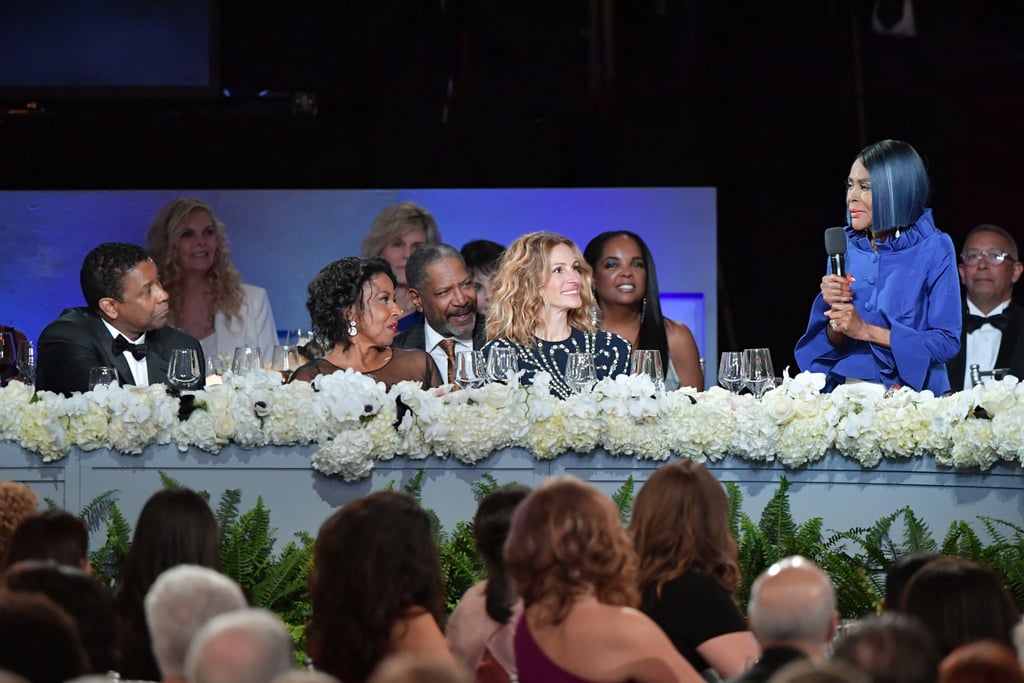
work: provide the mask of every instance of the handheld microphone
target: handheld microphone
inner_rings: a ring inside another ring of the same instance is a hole
[[[843,227],[832,227],[825,230],[824,239],[827,252],[829,256],[832,273],[841,277],[845,277],[845,255],[847,248],[847,239]]]

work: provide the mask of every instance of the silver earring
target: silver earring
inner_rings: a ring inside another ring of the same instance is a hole
[[[348,333],[351,336],[356,336],[357,332],[357,328],[355,320],[349,320]]]
[[[646,311],[646,298],[645,296],[642,300],[641,314],[640,319],[640,324],[642,324],[644,320]]]

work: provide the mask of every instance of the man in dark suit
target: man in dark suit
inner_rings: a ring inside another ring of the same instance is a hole
[[[478,349],[485,343],[484,317],[476,315],[476,292],[470,275],[459,251],[444,243],[427,243],[419,246],[411,255],[406,265],[406,275],[411,300],[424,317],[424,322],[407,329],[395,338],[394,345],[399,348],[420,348],[430,354],[439,368],[440,373],[449,383],[454,381],[454,361],[459,351]]]
[[[59,318],[44,329],[39,340],[37,359],[36,389],[68,395],[75,391],[89,391],[89,375],[92,367],[109,366],[116,368],[120,383],[142,386],[166,382],[171,349],[195,349],[202,376],[206,362],[199,342],[188,334],[166,325],[169,312],[167,292],[160,285],[157,267],[140,246],[123,243],[104,243],[92,250],[85,258],[80,273],[80,281],[87,307],[66,309]],[[201,377],[197,389],[205,383]]]
[[[970,366],[976,363],[982,373],[989,373],[995,369],[1006,369],[1017,378],[1024,379],[1024,306],[1012,302],[1012,289],[1024,270],[1020,261],[1017,244],[1008,231],[996,225],[984,224],[973,228],[967,235],[961,255],[959,273],[965,292],[960,352],[946,364],[951,386],[956,391],[971,387]]]
[[[792,556],[779,561],[763,572],[752,585],[748,614],[749,627],[763,650],[759,661],[741,675],[732,679],[730,683],[764,683],[787,664],[799,660],[822,661],[838,624],[834,589],[828,576],[813,562],[801,556]]]

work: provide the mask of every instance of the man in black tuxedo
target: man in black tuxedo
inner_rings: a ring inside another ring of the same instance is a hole
[[[1012,301],[1013,286],[1021,276],[1024,266],[1020,262],[1017,244],[1008,231],[996,225],[984,224],[973,228],[967,235],[961,255],[959,273],[965,292],[960,352],[946,364],[952,390],[957,391],[971,387],[970,366],[976,363],[982,373],[998,369],[1006,369],[1017,378],[1024,379],[1024,307]]]
[[[92,250],[85,258],[80,273],[81,288],[88,307],[67,309],[43,330],[38,343],[36,389],[69,395],[75,391],[88,391],[91,367],[110,366],[116,368],[120,383],[142,386],[166,382],[170,351],[177,348],[196,350],[201,376],[206,365],[202,349],[197,339],[166,324],[169,312],[167,292],[160,285],[157,267],[142,247],[126,243],[104,243]],[[199,379],[198,388],[203,386],[205,380]]]
[[[476,294],[472,279],[458,250],[444,243],[427,243],[421,245],[412,253],[406,265],[406,275],[411,300],[424,317],[424,322],[407,329],[395,338],[394,345],[399,348],[420,348],[430,354],[439,368],[441,376],[451,384],[454,380],[454,361],[459,351],[478,349],[485,343],[484,317],[476,315]]]

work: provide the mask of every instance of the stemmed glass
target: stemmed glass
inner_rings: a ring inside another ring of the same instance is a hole
[[[281,373],[283,381],[287,382],[292,372],[302,363],[298,350],[295,346],[285,345],[276,345],[273,350],[272,360],[269,369]]]
[[[185,349],[171,349],[167,378],[170,385],[178,391],[194,389],[203,375],[200,368],[197,354],[195,349],[189,348]]]
[[[13,332],[0,332],[0,381],[4,381],[11,369],[15,367],[17,362]]]
[[[483,353],[479,350],[464,350],[458,352],[456,360],[455,381],[459,387],[465,389],[482,387],[487,382],[487,369]]]
[[[656,350],[646,349],[634,349],[631,355],[630,364],[630,375],[648,375],[651,379],[656,389],[660,391],[664,389],[664,377],[660,352]]]
[[[89,382],[89,387],[90,391],[96,387],[102,385],[110,385],[119,386],[119,381],[116,368],[109,366],[95,366],[90,369]]]
[[[259,348],[250,346],[243,346],[235,349],[232,361],[232,373],[236,375],[241,375],[253,370],[259,370],[263,368],[263,364],[261,352]]]
[[[36,362],[35,349],[32,341],[28,340],[23,340],[18,342],[16,356],[18,372],[25,382],[29,384],[34,384],[36,368]]]
[[[487,361],[487,376],[490,381],[508,384],[514,382],[518,368],[518,361],[516,351],[513,347],[499,346],[494,346],[490,349]]]
[[[765,348],[754,348],[743,351],[743,378],[746,385],[759,401],[766,391],[774,385],[775,377],[769,349]]]
[[[583,393],[591,390],[596,382],[596,372],[593,354],[585,352],[574,352],[569,354],[565,374],[565,381],[575,394]]]
[[[730,351],[722,352],[718,374],[718,381],[721,386],[734,394],[739,392],[744,386],[745,382],[743,372],[743,352]]]

